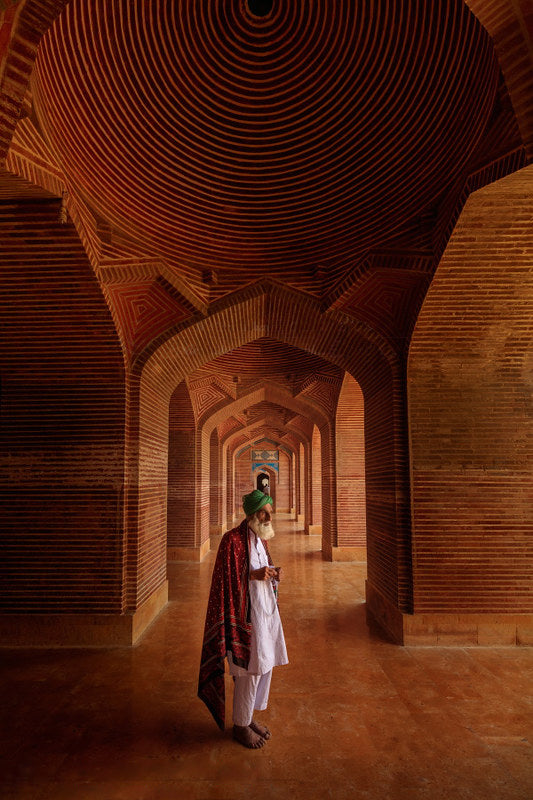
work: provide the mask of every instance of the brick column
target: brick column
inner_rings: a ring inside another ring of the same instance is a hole
[[[336,473],[337,495],[337,537],[336,558],[344,560],[366,561],[366,499],[364,437],[364,408],[362,391],[354,378],[346,372],[337,406],[336,421]]]
[[[533,514],[533,448],[531,400],[533,385],[532,337],[533,286],[531,266],[533,262],[533,167],[529,167],[475,193],[469,198],[442,259],[417,322],[410,350],[408,374],[411,445],[414,582],[414,617],[409,620],[405,640],[417,643],[492,644],[533,643],[533,603],[531,594]]]
[[[313,429],[312,441],[310,449],[310,484],[311,488],[310,499],[310,517],[309,534],[322,534],[322,467],[321,436],[318,427],[315,425]]]
[[[167,555],[169,560],[197,560],[198,556],[195,536],[196,520],[196,466],[195,462],[196,432],[195,420],[187,385],[183,380],[173,394],[170,401],[169,418],[167,529]]]

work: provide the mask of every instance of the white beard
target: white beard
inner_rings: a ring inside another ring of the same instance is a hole
[[[255,516],[249,520],[249,526],[254,532],[258,536],[263,540],[269,540],[275,536],[275,532],[271,521],[261,523]]]

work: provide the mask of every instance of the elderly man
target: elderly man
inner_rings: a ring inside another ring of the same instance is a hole
[[[233,722],[233,737],[247,748],[261,748],[270,736],[270,731],[253,720],[253,710],[264,710],[267,704],[273,667],[288,663],[282,626],[277,605],[277,588],[280,578],[280,568],[273,567],[266,542],[275,535],[271,521],[273,506],[273,499],[258,489],[243,497],[243,506],[246,517],[241,524],[224,535],[220,544],[213,572],[205,626],[199,681],[198,695],[206,704],[220,728],[224,730],[225,708],[224,659],[228,660],[229,670],[234,679]]]

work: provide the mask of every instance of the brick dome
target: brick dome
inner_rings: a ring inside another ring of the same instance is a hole
[[[376,0],[372,2],[280,0],[251,6],[246,0],[210,0],[142,3],[137,0],[73,0],[45,37],[38,58],[34,94],[38,118],[76,192],[139,253],[157,253],[201,294],[204,270],[217,270],[218,295],[266,273],[315,294],[349,273],[368,251],[384,245],[406,222],[434,203],[443,185],[464,168],[490,118],[497,90],[499,70],[489,37],[461,0]]]

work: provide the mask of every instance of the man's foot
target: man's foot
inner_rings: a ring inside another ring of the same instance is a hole
[[[259,749],[265,744],[265,738],[253,730],[251,726],[244,726],[244,727],[233,725],[233,738],[244,746],[251,749]]]
[[[252,721],[249,727],[257,734],[263,738],[263,739],[267,740],[271,737],[271,733],[269,729],[265,726],[260,725],[253,720]]]

